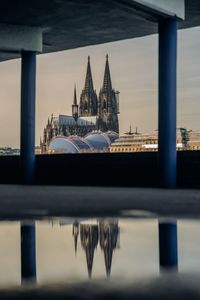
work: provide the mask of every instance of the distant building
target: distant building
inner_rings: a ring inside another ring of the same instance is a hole
[[[20,149],[16,148],[6,147],[0,147],[0,156],[6,156],[13,155],[11,156],[16,155],[20,155]]]
[[[196,131],[195,131],[189,130],[191,131],[187,131],[187,149],[190,150],[200,150],[200,132]]]
[[[144,134],[140,133],[137,130],[133,133],[130,127],[130,131],[121,136],[117,139],[112,144],[109,149],[111,153],[124,152],[141,152],[154,151],[158,151],[158,131],[155,131],[151,133]],[[183,128],[179,128],[178,130],[177,128],[177,150],[200,150],[200,133],[186,130],[188,129]]]
[[[61,114],[58,116],[51,115],[48,119],[46,127],[44,129],[43,136],[40,141],[41,152],[43,153],[48,151],[51,140],[59,135],[68,137],[74,135],[82,137],[95,130],[99,130],[102,132],[113,131],[119,134],[119,123],[118,119],[119,109],[119,92],[114,90],[112,86],[109,64],[107,55],[104,75],[103,84],[98,97],[94,89],[91,68],[90,61],[90,57],[88,57],[87,69],[86,73],[85,84],[80,96],[79,105],[77,100],[76,85],[74,88],[74,97],[72,107],[72,115],[70,116]]]

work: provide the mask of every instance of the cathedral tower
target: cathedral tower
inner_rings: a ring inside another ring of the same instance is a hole
[[[96,91],[94,90],[90,62],[90,58],[88,55],[88,60],[86,76],[84,89],[82,91],[80,98],[80,116],[83,117],[89,116],[93,116],[97,115],[97,98]]]
[[[108,60],[108,56],[107,54],[106,59],[105,71],[104,74],[103,85],[101,89],[99,94],[98,111],[98,129],[104,132],[109,130],[114,131],[118,133],[119,131],[118,112],[119,114],[118,107],[118,96],[119,92],[116,92],[112,87],[109,64]]]

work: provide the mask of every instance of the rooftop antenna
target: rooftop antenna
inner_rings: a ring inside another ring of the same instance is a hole
[[[132,134],[132,129],[131,124],[129,128],[131,128],[129,130],[129,134]]]

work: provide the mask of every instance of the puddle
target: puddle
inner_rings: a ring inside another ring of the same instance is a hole
[[[79,218],[53,218],[51,219],[27,222],[7,222],[0,222],[0,287],[19,286],[29,280],[34,281],[39,285],[57,283],[79,282],[87,280],[111,280],[133,281],[159,275],[163,270],[172,270],[180,273],[188,272],[199,273],[200,257],[200,222],[182,220],[173,223],[161,222],[155,219],[146,218],[142,219],[95,218],[91,219]]]

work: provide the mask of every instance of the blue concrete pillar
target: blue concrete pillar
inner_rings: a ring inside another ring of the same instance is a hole
[[[32,184],[34,180],[35,166],[35,94],[36,72],[36,53],[31,51],[22,51],[21,58],[21,128],[20,137],[21,159],[21,163],[22,177],[23,183],[28,184]]]
[[[177,165],[176,142],[176,79],[177,73],[176,69],[177,59],[177,21],[169,19],[167,20],[163,20],[159,22],[159,118],[159,152],[158,156],[159,160],[159,178],[161,187],[170,188],[176,188],[176,171]]]
[[[36,245],[35,228],[35,224],[21,224],[21,277],[22,281],[29,280],[35,281],[36,279]]]
[[[160,267],[163,269],[177,269],[178,265],[178,260],[177,239],[177,224],[175,223],[159,223],[159,253]]]

